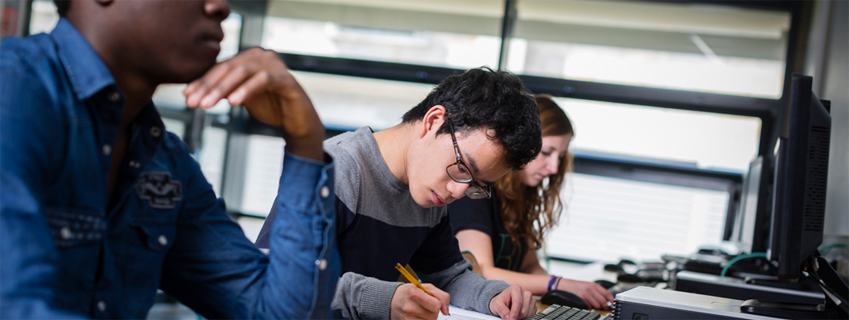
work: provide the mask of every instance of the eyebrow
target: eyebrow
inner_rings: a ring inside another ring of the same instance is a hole
[[[468,164],[474,172],[477,172],[479,177],[479,172],[480,172],[479,168],[476,163],[476,161],[472,158],[470,156],[466,155],[466,160],[468,160]],[[490,186],[494,184],[494,182],[482,180],[477,180],[479,181],[485,184],[487,185],[485,186]]]

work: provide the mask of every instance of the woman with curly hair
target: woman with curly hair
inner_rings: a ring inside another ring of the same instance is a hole
[[[540,264],[535,251],[542,247],[544,233],[557,223],[563,207],[560,196],[566,173],[571,171],[572,157],[567,150],[574,133],[571,122],[563,110],[547,95],[536,95],[535,99],[539,107],[543,146],[541,152],[521,170],[511,172],[497,181],[493,187],[492,197],[487,200],[460,199],[449,205],[451,223],[461,250],[471,252],[475,257],[483,275],[488,279],[496,279],[519,285],[535,295],[542,295],[551,290],[564,290],[578,295],[590,308],[603,309],[614,297],[597,283],[564,279],[547,273]]]

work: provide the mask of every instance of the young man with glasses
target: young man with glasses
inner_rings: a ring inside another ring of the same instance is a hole
[[[343,262],[343,275],[339,282],[332,307],[338,316],[349,318],[435,318],[439,312],[448,313],[448,304],[508,319],[527,318],[535,312],[536,306],[529,292],[501,281],[487,281],[474,271],[462,256],[448,220],[447,204],[465,196],[477,199],[489,198],[489,186],[509,171],[518,169],[533,159],[541,148],[541,132],[537,106],[519,79],[510,73],[481,68],[446,78],[417,106],[406,113],[401,124],[375,133],[368,126],[324,141],[326,151],[333,155],[337,168],[336,184],[338,223],[338,243]],[[396,263],[409,264],[418,274],[431,296],[409,284],[399,284]],[[276,217],[272,211],[256,243],[263,248],[269,241],[268,229]]]

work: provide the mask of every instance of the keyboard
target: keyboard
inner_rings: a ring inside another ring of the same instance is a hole
[[[597,312],[589,310],[569,307],[555,304],[552,305],[529,318],[531,320],[612,320],[614,319],[612,315],[604,316]]]

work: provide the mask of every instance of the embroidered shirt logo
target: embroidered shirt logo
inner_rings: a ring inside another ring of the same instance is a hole
[[[135,187],[138,197],[142,200],[147,200],[151,208],[160,209],[173,209],[176,202],[182,200],[182,185],[180,181],[176,180],[172,180],[170,172],[144,172]]]

